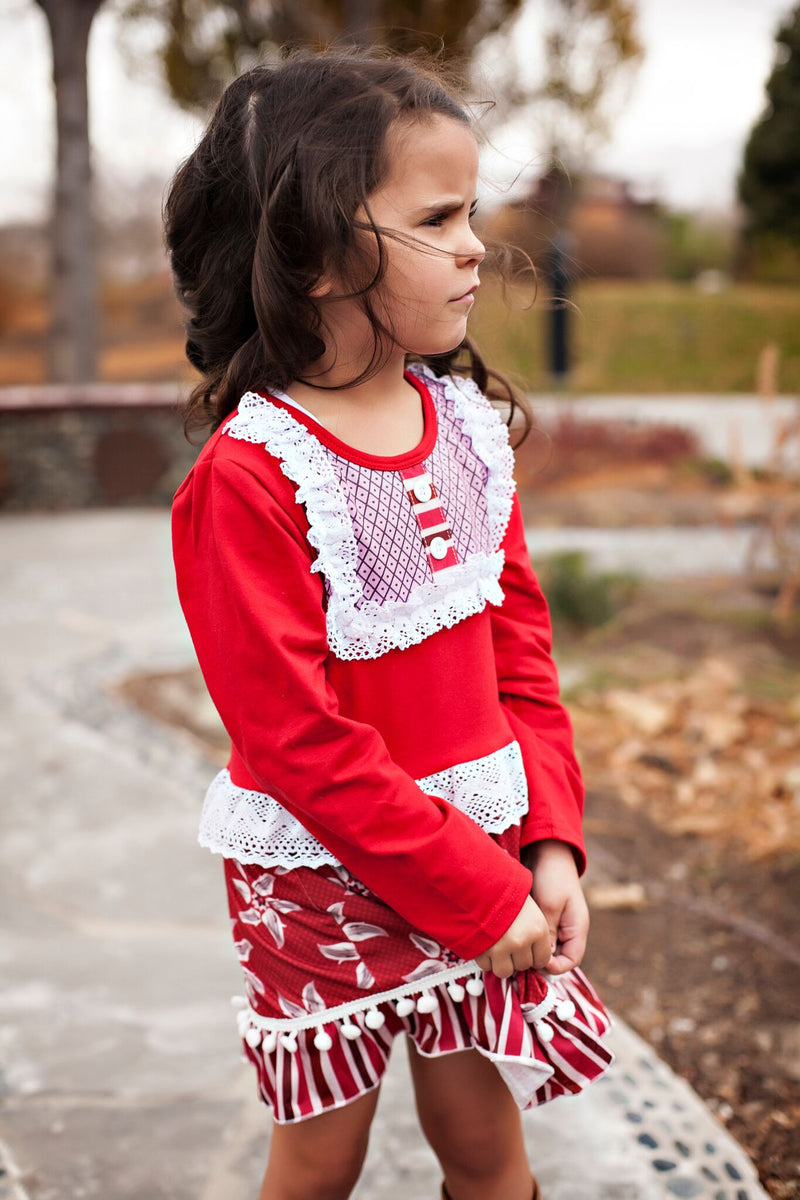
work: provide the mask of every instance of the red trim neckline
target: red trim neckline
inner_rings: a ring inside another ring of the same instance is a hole
[[[377,455],[358,450],[338,438],[309,414],[299,409],[286,397],[268,392],[256,393],[288,412],[321,442],[341,457],[365,467],[381,470],[396,470],[415,465],[427,459],[433,450],[437,436],[437,419],[435,406],[425,382],[406,370],[403,378],[416,389],[422,399],[424,428],[422,438],[415,448],[398,455],[390,456]]]

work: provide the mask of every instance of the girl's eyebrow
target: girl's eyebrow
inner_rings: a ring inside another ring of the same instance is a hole
[[[465,202],[460,199],[447,199],[440,202],[429,205],[414,211],[413,216],[422,218],[426,216],[431,216],[439,214],[448,214],[459,211],[465,206]],[[469,207],[473,208],[478,200],[471,200]]]

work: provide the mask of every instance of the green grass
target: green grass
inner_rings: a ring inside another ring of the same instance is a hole
[[[703,294],[690,284],[668,283],[594,282],[577,287],[573,299],[577,309],[571,313],[573,368],[570,387],[577,392],[754,392],[759,355],[772,342],[779,348],[777,384],[780,393],[800,392],[800,288],[737,284],[718,294]],[[548,298],[542,293],[526,311],[506,307],[498,283],[488,277],[469,328],[490,364],[510,373],[533,391],[549,389],[545,349]]]

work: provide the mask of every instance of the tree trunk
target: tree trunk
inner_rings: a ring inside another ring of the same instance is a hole
[[[91,161],[88,119],[87,52],[90,25],[103,0],[36,0],[46,16],[51,38],[56,109],[57,141],[56,175],[51,223],[51,321],[49,351],[49,376],[56,382],[74,382],[94,379],[96,371],[97,315],[97,282],[91,190]]]

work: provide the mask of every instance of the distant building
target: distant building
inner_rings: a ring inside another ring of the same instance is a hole
[[[568,181],[558,170],[552,170],[540,178],[527,198],[507,205],[491,214],[484,231],[494,238],[519,246],[540,266],[546,258],[553,239],[561,228],[568,228],[575,278],[606,278],[649,279],[664,274],[666,244],[658,203],[638,198],[627,181],[605,175],[593,175],[578,181]]]

